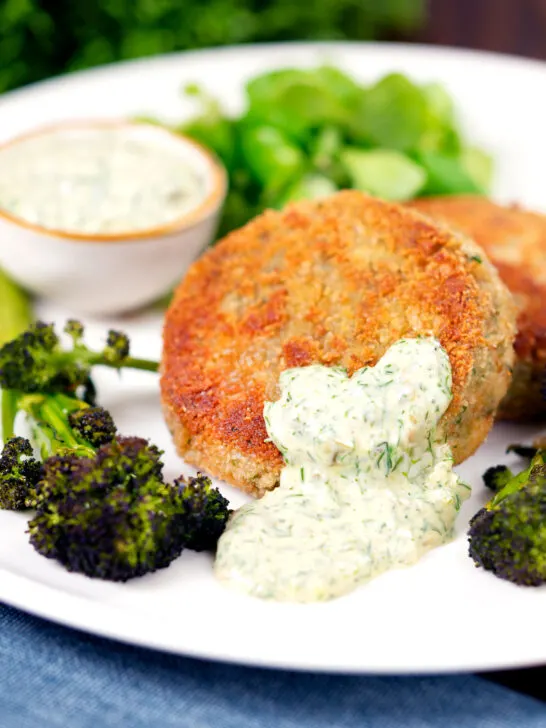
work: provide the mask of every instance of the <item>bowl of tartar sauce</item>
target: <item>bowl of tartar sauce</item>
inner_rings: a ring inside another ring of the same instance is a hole
[[[227,180],[224,168],[209,151],[187,138],[162,127],[144,122],[100,120],[68,122],[40,129],[8,141],[0,147],[0,266],[24,287],[39,296],[48,298],[77,312],[102,315],[130,311],[151,302],[165,294],[175,285],[191,263],[213,240],[227,189]]]

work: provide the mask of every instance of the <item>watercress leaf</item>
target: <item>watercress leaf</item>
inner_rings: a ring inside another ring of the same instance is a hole
[[[423,168],[426,173],[426,183],[420,193],[426,195],[465,194],[484,193],[485,189],[478,184],[468,172],[461,158],[436,152],[420,151],[415,153],[414,158]]]
[[[286,70],[265,74],[254,79],[247,85],[248,106],[247,119],[255,123],[268,123],[280,129],[300,142],[307,140],[311,130],[319,128],[326,124],[343,126],[348,124],[359,94],[359,87],[341,72],[326,67],[313,70]]]
[[[389,74],[379,81],[362,95],[359,112],[352,126],[352,135],[356,142],[365,142],[371,145],[403,151],[416,147],[427,128],[429,118],[427,100],[421,89],[401,74]]]
[[[304,174],[285,190],[274,203],[274,207],[281,208],[287,203],[305,199],[321,199],[333,194],[339,189],[332,180],[325,176],[320,174]]]
[[[323,127],[317,131],[316,135],[310,140],[310,153],[312,162],[314,166],[323,171],[327,169],[336,161],[340,151],[344,145],[343,135],[339,127],[329,125]]]
[[[229,171],[235,166],[235,123],[224,115],[219,102],[196,84],[188,84],[183,91],[186,95],[195,99],[199,107],[199,113],[179,127],[179,131],[214,151],[224,163]]]
[[[266,188],[280,189],[287,183],[302,172],[306,163],[305,155],[280,129],[270,125],[261,125],[257,126],[247,126],[241,130],[240,140],[242,153],[246,164],[251,173],[258,182]]]
[[[462,147],[461,138],[455,113],[455,108],[453,100],[444,87],[437,83],[430,83],[423,86],[422,90],[427,104],[427,119],[426,128],[416,146],[419,150],[445,153],[451,155],[456,155],[460,152]]]
[[[397,151],[384,149],[364,150],[353,148],[347,148],[342,152],[341,159],[346,168],[354,188],[361,190],[382,198],[395,201],[402,201],[410,199],[418,194],[426,182],[427,176],[422,167],[407,156]]]
[[[204,117],[200,117],[184,125],[180,130],[181,132],[215,152],[230,172],[234,166],[235,160],[235,144],[234,127],[232,122],[226,119],[217,119]]]
[[[421,88],[423,94],[426,102],[429,114],[439,121],[449,125],[455,123],[455,106],[452,98],[445,88],[440,84],[436,82],[424,84]]]
[[[351,77],[336,67],[327,65],[323,65],[312,71],[317,79],[323,86],[328,88],[331,93],[348,108],[352,106],[358,102],[363,92],[363,87]]]
[[[461,158],[461,162],[466,172],[477,185],[481,189],[485,191],[489,190],[492,182],[494,165],[491,156],[483,150],[476,147],[468,147],[462,150]]]
[[[462,141],[459,131],[453,127],[448,127],[437,123],[432,119],[427,129],[421,137],[415,149],[418,151],[443,153],[449,156],[455,156],[459,155],[462,149]]]

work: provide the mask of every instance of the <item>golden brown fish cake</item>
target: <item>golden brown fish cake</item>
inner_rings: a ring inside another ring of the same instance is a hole
[[[445,230],[413,211],[350,190],[320,202],[300,202],[280,212],[270,210],[231,234],[192,265],[177,291],[165,321],[161,387],[165,414],[180,453],[186,461],[257,496],[277,485],[283,458],[267,437],[263,415],[264,400],[276,399],[279,373],[286,368],[314,363],[345,366],[350,373],[366,365],[374,365],[388,347],[404,336],[436,335],[450,356],[453,373],[453,400],[440,425],[451,445],[456,463],[465,459],[481,444],[489,430],[498,404],[507,390],[513,358],[514,315],[512,298],[481,250],[471,240]]]
[[[518,309],[517,332],[515,343],[516,359],[512,382],[508,394],[501,404],[498,415],[502,419],[528,420],[546,416],[546,215],[527,211],[515,206],[503,207],[481,196],[458,196],[422,199],[411,203],[412,207],[461,231],[475,240],[486,252],[515,298]]]

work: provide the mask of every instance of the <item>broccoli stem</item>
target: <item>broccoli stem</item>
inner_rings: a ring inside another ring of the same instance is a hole
[[[68,365],[72,364],[76,358],[83,365],[92,367],[97,366],[103,366],[116,369],[128,368],[156,373],[159,368],[158,362],[141,358],[132,357],[130,356],[123,359],[119,362],[113,362],[107,359],[104,354],[84,349],[85,348],[81,347],[73,351],[59,353],[52,357],[54,367],[61,371]]]
[[[72,412],[82,408],[82,403],[63,394],[54,394],[50,395],[31,395],[20,399],[20,408],[26,412],[33,421],[33,435],[44,459],[64,449],[69,449],[79,455],[87,457],[94,457],[96,450],[75,434],[68,421],[68,415]]]
[[[50,426],[56,434],[57,438],[63,442],[68,448],[75,450],[80,450],[81,444],[78,439],[74,434],[68,424],[65,411],[56,400],[56,396],[52,396],[45,399],[40,408],[40,419]],[[90,449],[90,456],[94,455],[94,451]]]
[[[119,365],[108,362],[103,357],[99,357],[96,361],[91,361],[91,365],[100,365],[118,369],[123,368],[128,368],[156,373],[158,372],[159,366],[158,362],[141,358],[132,357],[128,357]]]
[[[69,414],[69,413],[78,411],[83,409],[87,409],[89,405],[81,400],[71,397],[62,393],[57,393],[53,396],[58,405]]]
[[[49,457],[61,447],[61,443],[55,439],[55,433],[43,424],[38,424],[38,421],[32,420],[30,425],[32,434],[31,440],[33,445],[40,453],[41,458],[45,461]]]
[[[14,428],[18,405],[17,404],[18,397],[16,392],[9,390],[5,390],[0,393],[1,399],[1,407],[2,437],[5,442],[14,436]]]
[[[490,502],[490,506],[496,506],[507,497],[517,492],[528,482],[531,472],[536,465],[536,460],[534,460],[529,467],[514,477],[498,492],[495,495]]]

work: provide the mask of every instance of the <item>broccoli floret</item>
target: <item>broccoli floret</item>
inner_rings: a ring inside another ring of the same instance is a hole
[[[517,455],[522,458],[531,459],[536,455],[539,448],[532,446],[513,444],[508,447],[506,451],[508,453],[513,453]]]
[[[69,423],[73,430],[77,432],[81,438],[89,442],[92,446],[97,448],[111,441],[115,437],[117,430],[112,417],[108,411],[100,407],[87,407],[70,413],[68,418]]]
[[[171,502],[161,475],[162,468],[159,450],[138,438],[121,438],[99,448],[94,459],[68,455],[53,457],[45,462],[43,478],[35,489],[33,503],[37,509],[36,515],[29,523],[30,540],[35,549],[44,556],[57,559],[69,570],[104,579],[122,581],[165,567],[180,554],[184,546],[183,538],[176,539],[170,526],[173,516]]]
[[[186,548],[198,550],[213,549],[227,522],[228,503],[203,476],[177,481],[174,486],[165,483],[160,450],[143,439],[119,437],[110,413],[95,405],[95,391],[91,377],[92,367],[100,364],[117,368],[128,366],[153,371],[157,369],[157,363],[130,358],[128,336],[119,332],[109,332],[105,349],[99,353],[91,351],[83,342],[84,327],[77,321],[68,321],[65,330],[72,340],[72,349],[64,350],[52,326],[39,323],[0,350],[0,386],[4,387],[2,402],[2,420],[4,431],[12,432],[17,412],[25,413],[43,460],[43,465],[30,458],[32,451],[29,441],[13,439],[7,443],[0,464],[0,508],[36,508],[36,514],[29,524],[30,542],[40,554],[57,560],[69,570],[108,580],[123,581],[166,567]]]
[[[41,464],[33,458],[33,450],[29,441],[20,437],[10,438],[5,444],[0,459],[0,508],[10,510],[23,510],[26,506],[26,500],[31,488],[33,488],[40,478],[42,470]]]
[[[230,512],[229,503],[212,484],[210,479],[199,472],[196,477],[187,478],[182,477],[174,481],[174,486],[177,496],[183,505],[182,511],[183,527],[185,533],[185,544],[187,548],[197,551],[214,551],[219,538],[225,529]]]
[[[65,333],[71,337],[74,345],[78,345],[82,343],[85,330],[83,325],[80,321],[73,319],[67,319],[64,329]]]
[[[485,486],[496,492],[500,491],[513,477],[513,472],[506,466],[501,465],[497,466],[494,466],[488,469],[483,475],[483,479]]]
[[[109,330],[107,336],[106,344],[102,353],[106,362],[113,366],[123,366],[123,362],[129,357],[130,351],[130,342],[129,337],[125,333],[114,330]],[[71,337],[75,347],[85,347],[83,340],[85,331],[83,325],[79,321],[70,319],[65,323],[64,331]]]
[[[123,366],[123,362],[126,361],[129,356],[130,350],[130,342],[128,337],[125,333],[113,330],[109,330],[106,345],[104,352],[105,359],[109,362],[111,366]]]
[[[119,332],[109,332],[106,345],[102,351],[97,352],[90,349],[83,343],[83,326],[78,321],[69,321],[64,329],[72,339],[72,348],[68,349],[63,348],[53,326],[39,322],[15,339],[9,342],[0,349],[0,387],[9,390],[17,390],[24,393],[40,393],[56,391],[67,392],[74,392],[80,387],[86,388],[90,393],[90,376],[94,366],[105,366],[117,368],[132,368],[150,371],[157,371],[158,363],[142,359],[136,359],[129,356],[129,341],[126,335]]]
[[[512,477],[490,502],[471,519],[469,531],[469,554],[476,564],[492,572],[497,576],[517,584],[534,586],[546,583],[546,451],[540,450],[532,461],[530,467],[521,473]]]
[[[98,449],[94,459],[63,455],[50,458],[44,463],[44,476],[33,491],[30,501],[38,511],[29,524],[30,540],[35,549],[44,556],[58,560],[69,570],[112,581],[125,581],[168,566],[186,547],[194,548],[193,543],[211,549],[226,525],[228,504],[209,484],[203,483],[205,498],[199,499],[199,479],[184,481],[184,491],[163,482],[161,452],[145,440],[138,438],[118,438]]]
[[[13,389],[31,392],[40,391],[49,385],[51,378],[51,368],[50,361],[54,358],[59,346],[59,341],[53,326],[38,322],[18,337],[5,344],[0,350],[0,387],[7,390]]]

